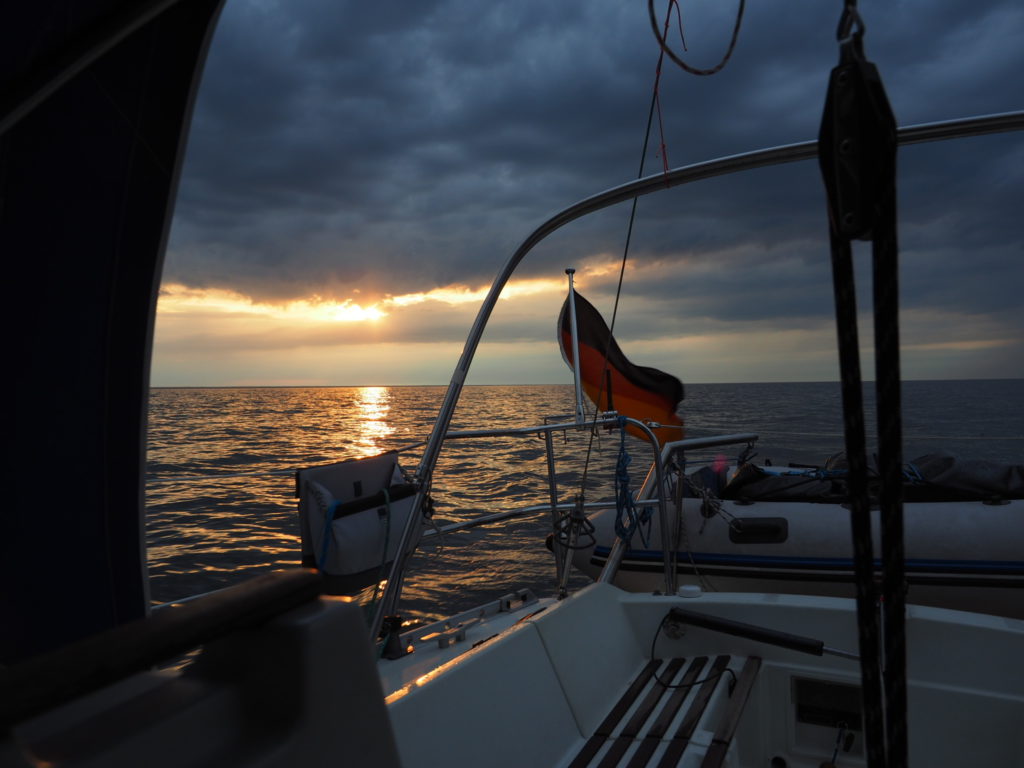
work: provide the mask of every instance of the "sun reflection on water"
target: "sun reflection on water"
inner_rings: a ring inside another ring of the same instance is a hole
[[[147,540],[151,595],[156,602],[174,600],[236,583],[262,571],[298,565],[301,559],[300,534],[295,495],[294,469],[400,450],[403,468],[416,467],[419,443],[428,435],[445,393],[445,387],[366,387],[178,389],[153,390],[148,435]],[[520,586],[548,585],[554,578],[550,554],[542,544],[550,522],[540,518],[515,521],[508,530],[480,528],[436,538],[416,553],[403,594],[403,617],[416,624],[437,620],[455,610],[474,607]],[[545,500],[548,494],[543,442],[533,439],[502,438],[448,443],[441,455],[430,494],[438,525],[465,520],[484,512],[519,507]],[[516,425],[539,414],[566,413],[571,403],[571,387],[515,387],[469,388],[455,417],[455,428]],[[569,458],[587,446],[582,436],[560,445],[559,489],[571,487],[575,471]],[[356,598],[363,604],[375,603],[383,590],[372,585]]]
[[[388,419],[391,397],[388,387],[377,387],[362,387],[357,390],[355,403],[358,409],[356,416],[356,427],[358,431],[354,438],[354,453],[359,457],[375,456],[383,451],[382,443],[396,431]]]

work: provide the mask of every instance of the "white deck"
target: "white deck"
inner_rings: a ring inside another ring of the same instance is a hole
[[[689,599],[625,593],[600,583],[508,629],[505,633],[421,676],[387,697],[402,764],[409,767],[444,765],[456,756],[461,764],[499,766],[568,766],[648,661],[654,632],[672,605],[823,640],[827,646],[856,651],[855,607],[852,601],[799,596],[711,594]],[[910,752],[913,766],[1024,765],[1024,622],[914,606],[908,609],[907,633]],[[680,639],[659,636],[656,655],[668,659],[729,654],[729,666],[737,675],[749,656],[764,659],[724,765],[762,767],[777,755],[793,768],[816,768],[831,757],[837,730],[799,721],[793,701],[794,678],[860,685],[859,663],[830,656],[817,657],[692,627]],[[718,686],[700,721],[682,765],[699,764],[729,699],[725,684]],[[859,731],[850,753],[841,754],[840,766],[864,765]],[[627,765],[657,714],[652,714],[618,764]],[[685,701],[665,733],[673,734],[688,707]],[[667,736],[647,764],[656,765],[667,744]],[[617,732],[589,764],[600,764]],[[640,704],[635,702],[622,719],[627,722]],[[657,684],[649,682],[637,702]]]

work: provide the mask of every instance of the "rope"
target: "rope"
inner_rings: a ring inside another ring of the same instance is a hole
[[[558,545],[567,550],[561,564],[558,587],[558,600],[566,597],[568,593],[568,585],[572,563],[572,558],[568,556],[568,551],[590,548],[596,542],[594,525],[586,516],[583,509],[583,499],[582,494],[578,494],[575,499],[575,503],[572,510],[561,516],[555,524],[553,534]],[[580,543],[581,536],[585,539],[584,543]]]
[[[646,506],[641,513],[637,511],[633,492],[630,489],[630,478],[628,469],[632,460],[627,450],[625,441],[626,433],[625,425],[626,421],[625,417],[619,417],[620,443],[614,482],[616,505],[615,531],[625,544],[629,544],[634,534],[639,531],[644,548],[648,546],[647,536],[654,507]],[[672,544],[663,540],[663,547]],[[663,532],[663,539],[667,538],[668,532]]]
[[[692,490],[694,486],[685,474],[685,468],[686,462],[684,457],[681,464],[677,464],[678,479],[676,485],[675,501],[676,505],[676,516],[679,522],[678,534],[673,549],[673,567],[676,567],[676,554],[681,544],[685,549],[688,560],[702,590],[707,591],[717,591],[704,574],[698,569],[690,542],[684,512],[685,487],[689,486]],[[717,506],[720,510],[720,501]]]
[[[594,524],[588,518],[575,516],[571,510],[560,516],[553,528],[557,544],[568,550],[582,550],[587,549],[595,545],[596,541]],[[572,538],[574,526],[577,540],[574,544]],[[584,539],[580,544],[580,536]]]
[[[692,67],[675,54],[667,45],[667,31],[668,25],[666,21],[666,33],[663,35],[659,33],[654,12],[654,0],[648,0],[648,8],[652,29],[661,49],[665,53],[679,66],[690,74],[701,76],[709,76],[721,71],[729,60],[735,48],[745,8],[745,0],[740,0],[736,19],[728,49],[719,63],[710,69],[703,69]],[[677,5],[677,0],[669,0],[668,13],[670,17],[674,6],[679,17],[680,31],[682,26],[681,15]]]
[[[665,43],[670,25],[673,8],[676,12],[682,40],[682,22],[677,0],[670,0],[664,23],[664,33],[659,33],[654,13],[653,0],[649,0],[648,8],[654,33],[659,43],[659,54],[637,177],[642,179],[655,112],[657,112],[660,137],[660,151],[664,172],[667,176],[669,169],[660,100],[660,81],[664,58],[666,54],[687,71],[700,75],[713,74],[721,69],[731,56],[736,44],[745,6],[745,0],[740,0],[737,17],[729,47],[722,61],[712,70],[700,70],[692,68],[676,56]],[[610,346],[612,340],[637,210],[638,198],[633,197],[609,329],[609,334],[606,349]],[[581,492],[585,491],[595,434],[592,429],[581,479]],[[608,360],[606,354],[599,382],[599,387],[593,417],[597,416],[608,369]]]
[[[883,567],[882,604],[884,627],[884,678],[886,701],[886,733],[890,768],[907,765],[908,748],[906,725],[907,694],[906,687],[905,603],[906,578],[902,497],[903,479],[900,363],[899,356],[898,285],[895,186],[894,180],[889,189],[889,199],[884,202],[885,220],[876,228],[872,251],[874,276],[873,297],[875,316],[875,350],[878,447],[878,462],[880,478],[879,499]]]
[[[819,139],[819,157],[829,201],[830,238],[848,468],[848,486],[854,551],[866,749],[871,768],[902,768],[907,764],[905,627],[901,441],[895,167],[896,126],[878,71],[864,56],[862,42],[864,27],[853,0],[846,0],[838,31],[840,61],[831,74]],[[882,601],[884,636],[880,631],[875,602],[874,572],[867,478],[867,461],[851,240],[872,239],[875,328],[876,392],[878,419],[883,580]]]
[[[632,235],[637,211],[638,197],[634,197],[632,201],[612,314],[609,325],[609,332],[605,347],[606,352],[600,377],[598,393],[594,407],[594,419],[597,417],[608,369],[607,350],[611,345]],[[657,109],[661,134],[661,150],[666,175],[668,169],[663,127],[661,127],[661,119],[659,86],[665,52],[663,48],[659,53],[651,99],[637,176],[638,179],[643,177],[655,111]],[[586,483],[593,446],[597,430],[591,430],[580,485],[581,494],[585,492]],[[671,18],[671,7],[665,21],[666,34]]]
[[[866,440],[863,410],[851,247],[849,241],[839,241],[832,235],[833,288],[835,297],[846,451],[848,462],[847,484],[850,504],[863,695],[866,703],[864,710],[866,744],[869,767],[880,768],[884,766],[884,729],[882,713],[882,683],[880,673],[879,627],[873,586],[874,570],[869,502],[867,494]]]

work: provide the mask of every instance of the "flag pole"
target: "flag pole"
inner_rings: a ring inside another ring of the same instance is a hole
[[[583,407],[578,336],[574,288],[574,268],[568,268],[564,271],[568,277],[568,284],[570,319],[572,346],[574,380],[576,404],[575,411],[575,419],[578,424],[585,420],[585,415]]]

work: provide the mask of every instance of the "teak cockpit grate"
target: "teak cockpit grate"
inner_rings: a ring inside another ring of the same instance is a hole
[[[653,659],[646,664],[570,764],[570,768],[623,766],[627,768],[643,768],[649,764],[661,745],[665,745],[660,758],[655,764],[659,768],[677,765],[682,759],[715,691],[725,685],[727,701],[720,709],[716,724],[704,726],[714,734],[710,744],[705,744],[702,768],[715,768],[722,765],[762,662],[758,657],[747,657],[738,676],[729,668],[730,656],[720,655],[709,665],[707,656],[693,658],[688,664],[681,658],[666,660]],[[689,704],[672,733],[670,729],[687,700]]]

